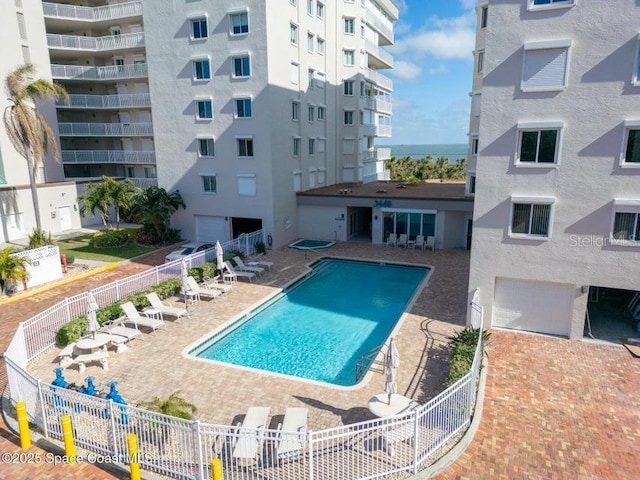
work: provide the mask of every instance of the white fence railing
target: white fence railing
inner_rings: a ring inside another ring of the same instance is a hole
[[[373,69],[365,69],[365,77],[367,78],[376,84],[381,88],[388,91],[393,91],[393,80],[386,76]]]
[[[148,74],[146,63],[131,64],[110,66],[92,67],[73,65],[67,65],[51,64],[52,77],[55,79],[98,80],[129,79],[130,78],[146,78]]]
[[[88,7],[46,2],[42,2],[44,17],[72,19],[86,21],[101,21],[105,20],[123,18],[142,15],[142,1],[136,1],[96,7]]]
[[[58,124],[59,128],[59,134],[62,136],[153,136],[153,130],[152,123],[64,123],[62,122]]]
[[[211,479],[210,462],[212,458],[221,458],[225,479],[306,480],[333,478],[350,479],[405,478],[434,462],[448,444],[470,424],[483,354],[482,335],[479,336],[471,371],[435,398],[406,415],[378,419],[324,430],[299,432],[210,424],[171,417],[106,400],[105,395],[91,396],[41,382],[27,372],[28,363],[53,346],[55,333],[62,324],[83,314],[86,304],[86,292],[66,300],[20,325],[5,353],[11,400],[25,400],[30,419],[49,437],[62,441],[60,421],[62,415],[71,415],[76,444],[89,452],[115,457],[125,464],[127,457],[127,435],[132,432],[138,435],[139,462],[145,470],[184,479]],[[180,274],[181,261],[177,260],[92,291],[99,305],[103,306]],[[248,438],[260,442],[255,457],[246,462],[234,458],[234,448],[239,440]],[[259,231],[224,244],[226,250],[248,248],[263,239],[264,232]],[[299,448],[285,457],[278,457],[277,446],[284,438],[294,439]],[[215,255],[215,248],[189,257],[190,265],[198,265]]]
[[[142,47],[145,45],[143,32],[137,32],[126,34],[105,36],[101,37],[90,37],[53,34],[47,34],[47,44],[49,48],[95,51],[103,51]]]
[[[384,49],[369,39],[365,39],[365,47],[366,51],[380,60],[390,67],[393,67],[394,63],[393,55],[388,52]]]
[[[364,16],[365,20],[376,28],[383,35],[392,42],[394,41],[393,23],[386,15],[382,13],[377,5],[372,0],[364,0],[362,3],[365,8],[365,12]]]
[[[115,108],[142,107],[151,107],[150,93],[141,93],[139,94],[103,95],[92,95],[70,94],[67,101],[63,98],[56,100],[56,106],[62,107],[97,109],[102,108],[106,109]]]
[[[62,150],[61,153],[63,163],[104,163],[127,164],[155,164],[155,151],[133,151],[111,150]]]

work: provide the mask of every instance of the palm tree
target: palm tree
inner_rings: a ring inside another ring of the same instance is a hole
[[[194,418],[192,416],[198,412],[196,406],[190,403],[179,396],[180,391],[176,391],[167,398],[162,400],[158,397],[154,397],[151,401],[139,403],[137,406],[145,409],[167,415],[189,420]]]
[[[77,198],[80,205],[80,214],[84,217],[88,211],[91,215],[95,215],[97,211],[104,225],[107,226],[110,220],[109,210],[110,206],[106,190],[105,189],[103,183],[92,183],[87,185],[85,193]]]
[[[67,98],[67,91],[61,86],[42,79],[31,81],[36,69],[33,64],[25,64],[18,67],[7,75],[5,79],[5,89],[11,104],[4,111],[4,123],[9,137],[15,149],[27,162],[37,230],[42,230],[36,181],[36,174],[43,162],[44,155],[50,150],[56,160],[60,160],[60,153],[54,133],[44,117],[36,110],[36,103],[41,100],[55,99],[61,96]]]
[[[103,176],[101,182],[89,184],[85,193],[78,198],[80,205],[80,212],[83,216],[89,211],[93,216],[97,210],[105,226],[109,223],[110,219],[109,208],[113,207],[115,211],[116,223],[118,229],[122,212],[130,209],[139,190],[137,186],[128,179],[119,181],[107,176]]]
[[[138,217],[140,222],[144,226],[144,230],[159,242],[166,240],[171,224],[171,216],[180,208],[186,208],[184,201],[178,190],[169,193],[163,188],[149,185],[135,201],[131,212]]]
[[[28,258],[11,254],[15,251],[13,247],[8,247],[1,251],[0,252],[0,280],[1,288],[0,292],[4,292],[8,290],[9,286],[17,282],[25,282],[28,280],[29,274],[27,270],[27,265],[30,263]]]

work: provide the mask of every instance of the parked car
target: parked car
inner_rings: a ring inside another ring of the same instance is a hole
[[[170,252],[165,258],[165,263],[171,261],[176,260],[188,255],[215,247],[215,245],[207,243],[197,242],[193,242],[182,245],[179,249]]]

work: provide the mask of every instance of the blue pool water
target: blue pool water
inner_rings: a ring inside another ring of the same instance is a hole
[[[302,239],[295,242],[287,246],[293,248],[303,250],[321,249],[328,248],[336,243],[331,241]]]
[[[390,264],[331,259],[322,259],[311,266],[314,272],[271,301],[253,315],[240,319],[224,331],[218,333],[190,352],[199,357],[344,386],[355,385],[356,364],[362,355],[385,342],[417,288],[427,275],[429,268]]]

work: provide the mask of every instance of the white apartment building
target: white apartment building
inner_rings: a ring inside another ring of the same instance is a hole
[[[636,0],[525,0],[510,2],[489,0],[478,2],[478,29],[473,96],[479,115],[471,114],[470,153],[477,152],[475,165],[469,164],[476,177],[473,242],[471,255],[470,296],[476,288],[492,326],[582,338],[587,312],[617,292],[628,292],[627,298],[640,288],[640,8]],[[627,314],[623,304],[608,321]]]

